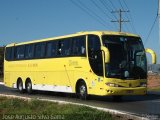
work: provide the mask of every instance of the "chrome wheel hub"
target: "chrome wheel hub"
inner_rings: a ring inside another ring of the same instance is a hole
[[[23,90],[23,86],[22,83],[19,83],[18,87],[20,91]]]
[[[86,87],[84,85],[80,87],[80,93],[83,97],[86,93]]]

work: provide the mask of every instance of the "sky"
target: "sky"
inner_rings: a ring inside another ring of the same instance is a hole
[[[15,43],[32,40],[58,36],[75,33],[81,31],[93,31],[97,30],[118,31],[118,23],[112,22],[110,21],[118,19],[118,13],[111,13],[111,11],[116,11],[122,9],[130,12],[123,12],[122,14],[123,20],[127,20],[131,21],[122,24],[122,31],[136,34],[140,35],[144,43],[145,48],[149,48],[153,49],[156,53],[158,57],[158,63],[160,63],[160,44],[158,28],[159,25],[158,18],[151,32],[150,31],[153,24],[157,15],[158,7],[158,0],[0,0],[0,46],[6,45],[10,43]],[[151,56],[147,55],[149,63]]]

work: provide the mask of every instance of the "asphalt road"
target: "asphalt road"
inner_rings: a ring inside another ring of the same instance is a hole
[[[4,94],[20,96],[26,97],[37,98],[53,100],[58,100],[70,102],[79,103],[93,106],[106,108],[110,109],[119,110],[124,112],[128,112],[139,116],[146,117],[146,116],[149,117],[155,118],[153,117],[160,119],[160,95],[156,95],[150,94],[143,96],[124,96],[121,101],[113,101],[112,97],[105,97],[91,96],[90,95],[89,100],[81,100],[77,98],[76,97],[76,96],[72,94],[68,94],[51,92],[45,92],[35,91],[33,94],[29,95],[27,93],[21,94],[15,89],[8,88],[3,85],[0,85],[0,94]]]

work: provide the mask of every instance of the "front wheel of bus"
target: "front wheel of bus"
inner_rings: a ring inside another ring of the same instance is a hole
[[[31,81],[27,81],[26,85],[26,89],[27,93],[31,94],[32,92],[32,85]]]
[[[79,90],[78,88],[79,92],[78,90],[79,98],[85,100],[87,99],[87,89],[86,85],[84,81],[81,81],[79,85]]]

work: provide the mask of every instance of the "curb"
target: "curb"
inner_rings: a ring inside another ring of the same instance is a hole
[[[4,85],[4,83],[2,82],[0,82],[0,85]]]
[[[84,106],[92,108],[103,111],[107,112],[115,116],[115,117],[119,117],[123,119],[124,116],[124,120],[149,120],[148,118],[141,116],[141,117],[136,115],[133,113],[126,112],[122,111],[114,110],[115,109],[110,109],[106,108],[98,107],[93,106],[79,103],[67,102],[68,101],[54,100],[44,99],[40,98],[36,98],[37,100],[44,101],[55,102],[61,104],[70,104],[75,105]],[[0,96],[4,97],[15,98],[27,100],[31,100],[33,98],[27,97],[23,97],[14,95],[10,95],[0,94]]]

